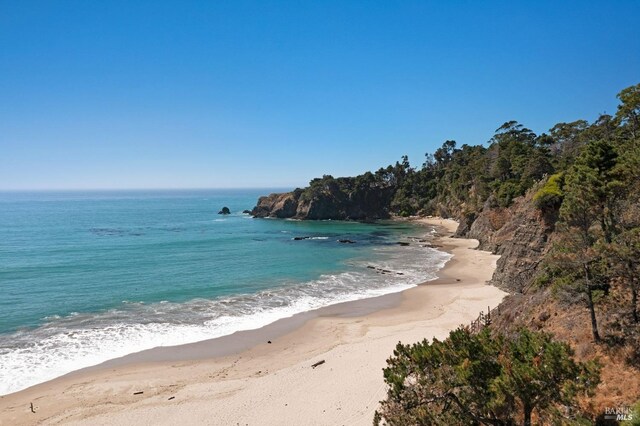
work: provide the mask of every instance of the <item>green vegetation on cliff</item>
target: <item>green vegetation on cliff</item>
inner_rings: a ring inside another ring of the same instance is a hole
[[[384,377],[388,387],[388,396],[376,414],[374,425],[383,421],[390,425],[454,425],[475,424],[498,425],[531,424],[533,413],[541,424],[579,424],[582,415],[576,399],[581,395],[590,395],[599,380],[599,367],[594,363],[574,362],[572,349],[565,343],[554,341],[550,335],[522,329],[512,336],[492,335],[487,328],[475,335],[467,329],[453,330],[445,341],[435,340],[431,343],[426,340],[412,345],[398,344],[384,371]]]
[[[589,160],[583,158],[582,164],[574,165],[585,150],[609,149],[614,157],[606,161],[614,161],[618,151],[624,152],[624,163],[617,167],[636,179],[640,165],[638,158],[638,106],[640,102],[640,84],[622,91],[618,96],[622,102],[615,117],[604,115],[591,124],[583,120],[556,124],[549,132],[538,135],[513,120],[501,125],[486,146],[457,145],[455,141],[448,140],[432,154],[427,154],[421,167],[412,167],[406,156],[394,164],[359,176],[335,178],[329,175],[311,181],[309,187],[295,190],[303,201],[322,200],[322,196],[333,195],[328,201],[336,200],[347,205],[360,202],[367,198],[361,194],[384,190],[391,195],[380,200],[377,217],[384,217],[386,212],[403,216],[418,214],[437,214],[457,217],[482,211],[488,201],[488,207],[506,207],[546,176],[555,174],[535,199],[540,208],[554,208],[560,205],[562,198],[563,173],[571,170],[575,174],[580,167],[585,167]],[[349,218],[344,208],[331,210],[339,218]]]
[[[601,115],[592,125],[583,120],[555,125],[549,133],[537,136],[512,121],[499,128],[487,149],[457,148],[453,142],[447,140],[417,176],[433,175],[438,181],[429,200],[416,196],[407,203],[404,194],[416,194],[417,190],[409,188],[396,192],[393,202],[417,212],[457,216],[465,229],[459,233],[480,239],[484,247],[502,254],[494,281],[514,293],[504,305],[503,315],[492,328],[493,337],[503,332],[523,336],[522,328],[552,330],[559,338],[580,348],[580,359],[604,359],[606,370],[620,371],[623,377],[640,377],[640,322],[638,310],[638,295],[640,290],[640,98],[640,84],[622,91],[618,96],[621,103],[615,116]],[[420,418],[426,410],[431,415],[439,409],[420,403],[421,411],[405,406],[399,411],[393,412],[395,394],[390,390],[389,397],[381,404],[389,424],[455,424],[459,423],[508,424],[513,420],[499,414],[499,421],[479,421],[449,404],[443,415],[454,417]],[[638,400],[640,385],[637,381],[606,375],[594,398],[583,401],[582,411],[593,420],[602,418],[603,408],[616,404],[627,406]],[[547,413],[541,406],[537,415],[543,423],[566,423],[570,421],[559,414],[568,412],[568,405],[558,396]],[[526,421],[531,407],[522,401],[511,408],[511,414]],[[445,391],[459,395],[455,380],[441,382]],[[537,392],[529,382],[523,382],[511,392]],[[483,351],[462,352],[466,363],[473,362]],[[495,396],[478,394],[483,403],[490,405]],[[501,359],[513,367],[510,354],[503,354]],[[397,421],[413,414],[420,413],[409,422]],[[411,403],[408,394],[400,398],[401,404]],[[413,346],[411,359],[416,362],[415,351],[425,350]],[[564,313],[563,320],[555,320],[559,310]],[[589,338],[581,337],[583,330],[589,330]],[[481,411],[485,416],[489,411],[486,405]],[[430,384],[429,392],[438,388]]]
[[[557,209],[563,201],[563,195],[562,188],[564,184],[564,173],[557,173],[549,177],[542,188],[537,191],[534,196],[533,199],[537,207],[542,210],[549,209]]]
[[[402,216],[418,214],[434,214],[459,217],[480,212],[487,206],[505,208],[511,205],[514,199],[523,195],[538,182],[547,176],[555,174],[535,199],[540,208],[554,208],[560,205],[562,197],[563,173],[585,166],[586,159],[579,165],[574,164],[585,150],[602,149],[606,145],[614,157],[618,151],[625,152],[625,161],[618,168],[636,176],[639,165],[637,141],[638,135],[638,85],[622,91],[618,96],[622,102],[615,117],[604,115],[591,124],[583,120],[556,124],[549,132],[538,135],[515,121],[509,121],[500,126],[486,146],[457,145],[455,141],[448,140],[432,154],[427,154],[421,167],[413,167],[406,156],[394,164],[359,176],[335,178],[329,175],[312,180],[307,188],[298,189],[290,195],[297,201],[322,203],[327,206],[316,218],[327,219],[373,219],[395,214]],[[363,203],[376,199],[374,208],[363,208]],[[305,218],[306,211],[296,212],[289,215]],[[271,211],[267,209],[258,215],[271,215]],[[353,209],[363,214],[351,214]]]

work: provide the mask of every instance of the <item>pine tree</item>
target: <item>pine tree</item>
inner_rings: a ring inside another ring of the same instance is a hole
[[[445,341],[422,342],[412,345],[398,344],[384,371],[385,382],[389,385],[387,400],[381,402],[381,408],[374,418],[374,424],[380,424],[383,420],[390,425],[457,425],[472,424],[495,425],[514,425],[519,417],[525,425],[530,425],[533,413],[546,422],[570,423],[565,412],[576,412],[576,397],[581,392],[589,393],[599,382],[599,372],[596,365],[578,363],[573,360],[573,352],[567,344],[554,341],[549,334],[520,330],[515,337],[492,336],[488,328],[476,335],[465,329],[454,330]]]

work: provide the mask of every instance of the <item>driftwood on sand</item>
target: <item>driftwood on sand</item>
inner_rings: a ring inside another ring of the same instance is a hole
[[[325,363],[325,360],[321,360],[311,365],[312,368],[315,368],[320,365]]]

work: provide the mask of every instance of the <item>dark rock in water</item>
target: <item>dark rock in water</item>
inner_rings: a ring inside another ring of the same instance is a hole
[[[401,246],[408,246],[411,244],[407,242],[398,242],[395,244],[397,244]]]
[[[381,268],[369,265],[368,264],[367,268],[375,270],[377,274],[383,274],[394,273],[397,275],[403,275],[405,274],[401,272],[397,272]]]
[[[338,242],[341,243],[348,244],[352,244],[356,243],[355,241],[347,239],[339,239]]]
[[[226,215],[230,214],[230,212],[229,208],[225,206],[226,207],[224,207],[217,213],[219,214]]]
[[[292,239],[297,241],[302,240],[310,239],[312,237],[306,236],[301,237],[299,236],[295,236],[297,237],[293,237]]]
[[[241,213],[246,214],[251,214],[251,211],[249,210],[243,210],[243,212]]]

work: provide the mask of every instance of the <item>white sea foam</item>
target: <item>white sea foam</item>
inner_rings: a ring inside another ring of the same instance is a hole
[[[378,256],[375,260],[355,259],[350,262],[352,268],[346,272],[322,275],[318,279],[301,283],[288,283],[279,287],[253,294],[244,294],[212,300],[198,299],[184,303],[162,302],[156,303],[126,302],[120,308],[97,314],[74,313],[62,318],[49,317],[45,324],[35,330],[21,331],[0,338],[0,394],[10,393],[84,367],[92,366],[113,358],[154,347],[178,345],[227,335],[236,331],[259,328],[277,320],[302,312],[338,303],[372,297],[404,290],[433,277],[450,256],[430,248],[392,246],[376,248]]]

